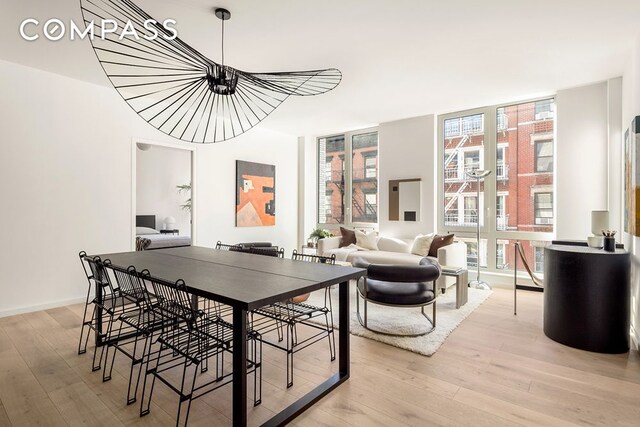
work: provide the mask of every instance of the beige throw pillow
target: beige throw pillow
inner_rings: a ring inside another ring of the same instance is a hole
[[[374,230],[366,233],[355,229],[356,241],[356,245],[364,249],[374,250],[378,250],[377,241],[377,234]]]
[[[424,235],[420,234],[415,238],[410,252],[413,254],[425,257],[428,256],[430,248],[434,238],[435,233],[429,233],[431,234]]]

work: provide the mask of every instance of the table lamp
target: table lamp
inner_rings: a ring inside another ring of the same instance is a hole
[[[169,216],[164,219],[165,225],[165,229],[168,230],[173,230],[176,222],[175,218],[171,216]]]

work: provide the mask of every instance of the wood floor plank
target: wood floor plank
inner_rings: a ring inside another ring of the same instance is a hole
[[[113,413],[90,389],[84,382],[72,384],[49,393],[50,398],[57,408],[68,424],[73,425],[112,426],[119,426],[123,425]]]
[[[1,399],[0,402],[0,426],[12,427],[12,424],[9,419],[8,415],[5,410],[3,404]]]

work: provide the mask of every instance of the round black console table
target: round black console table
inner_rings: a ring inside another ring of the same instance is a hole
[[[551,245],[545,248],[544,331],[545,335],[557,342],[576,348],[601,353],[623,353],[629,351],[630,309],[630,254],[621,248],[611,252],[579,246]]]

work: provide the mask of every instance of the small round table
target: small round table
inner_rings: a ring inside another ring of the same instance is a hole
[[[545,248],[544,331],[545,335],[557,342],[576,348],[601,353],[623,353],[629,351],[630,309],[630,254],[622,248],[612,252],[580,246],[551,245]]]

